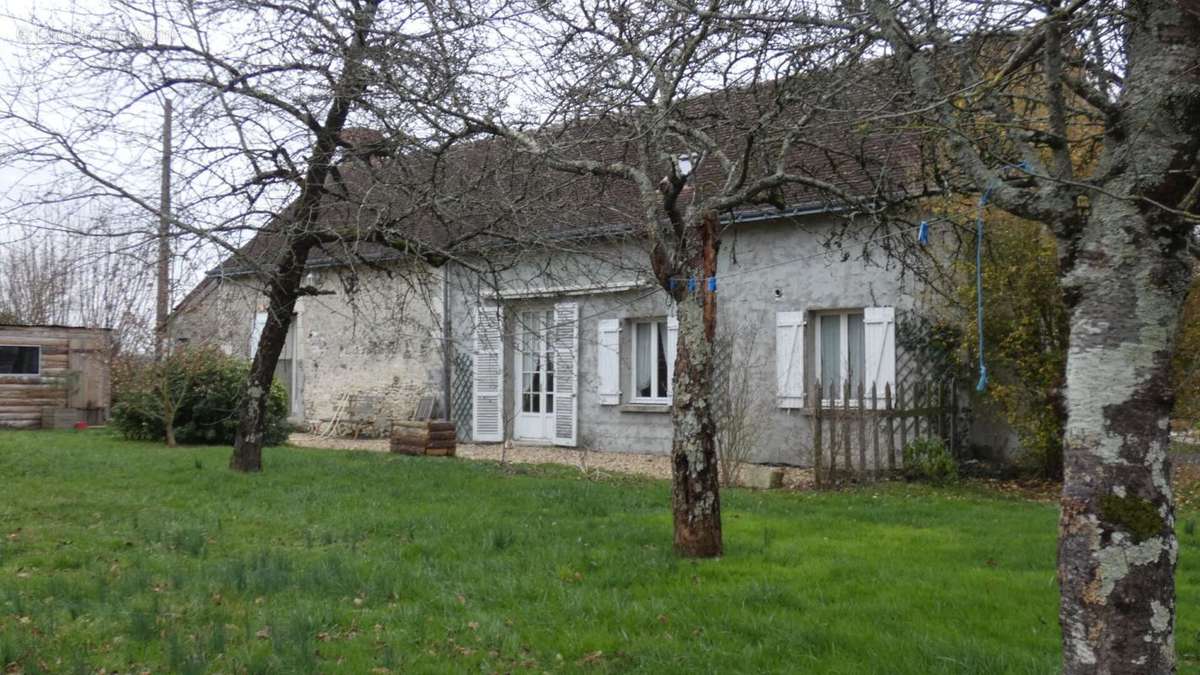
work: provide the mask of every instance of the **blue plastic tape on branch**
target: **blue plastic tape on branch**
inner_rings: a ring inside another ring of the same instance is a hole
[[[677,284],[677,279],[673,278],[669,278],[669,288],[670,290],[674,290],[676,288]]]
[[[927,245],[929,236],[929,226],[927,221],[923,220],[920,223],[918,235],[918,242],[923,245]]]
[[[984,211],[991,192],[990,187],[982,193],[977,210],[976,275],[977,297],[977,324],[979,363],[980,376],[976,389],[981,392],[987,388],[987,372],[985,360],[984,319],[983,311],[984,305],[984,296],[982,266],[982,255],[984,231]]]
[[[695,277],[689,277],[687,287],[688,292],[695,292],[697,288],[697,281]]]
[[[711,292],[715,292],[717,288],[717,277],[712,277],[708,279],[708,290]]]

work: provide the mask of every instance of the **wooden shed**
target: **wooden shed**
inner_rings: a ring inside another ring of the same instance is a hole
[[[0,427],[63,427],[81,421],[93,425],[107,422],[111,401],[110,362],[111,330],[60,326],[21,326],[0,324]]]

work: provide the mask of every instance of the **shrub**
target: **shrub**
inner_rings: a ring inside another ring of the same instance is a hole
[[[958,476],[958,470],[956,462],[940,439],[918,439],[903,449],[903,467],[904,475],[907,479],[925,481],[937,484],[942,484],[956,480]]]
[[[127,381],[113,409],[111,422],[126,438],[140,440],[165,440],[170,443],[232,444],[236,433],[238,409],[249,367],[248,362],[225,354],[214,348],[181,349],[161,363],[148,365]],[[288,408],[286,392],[278,382],[274,382],[268,398],[265,444],[276,444],[286,440],[289,429],[286,419]]]

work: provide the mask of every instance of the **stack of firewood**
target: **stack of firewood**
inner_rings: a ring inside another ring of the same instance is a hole
[[[392,427],[390,449],[392,453],[435,456],[454,456],[456,452],[456,430],[453,422],[445,421],[395,421]]]

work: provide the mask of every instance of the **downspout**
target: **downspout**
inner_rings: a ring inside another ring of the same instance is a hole
[[[450,359],[452,346],[451,339],[451,327],[449,281],[449,269],[453,262],[447,262],[442,269],[442,285],[443,289],[442,308],[442,392],[443,417],[448,421],[452,421],[451,406],[451,363]]]

